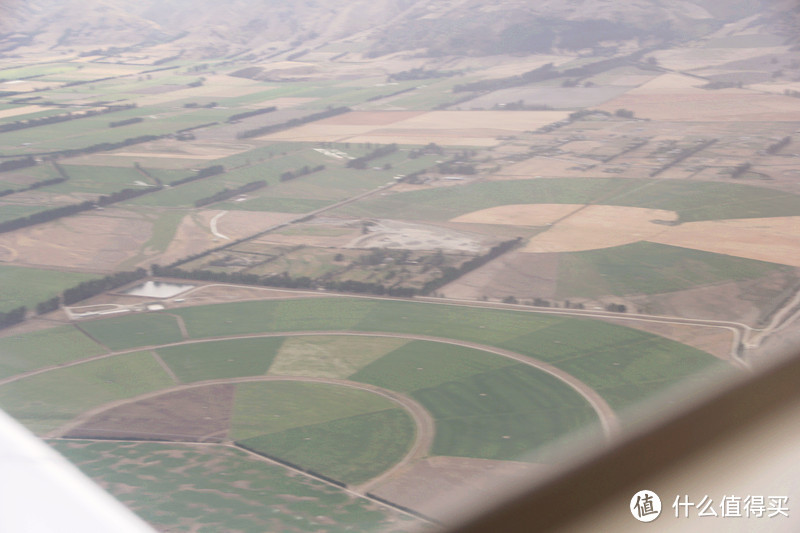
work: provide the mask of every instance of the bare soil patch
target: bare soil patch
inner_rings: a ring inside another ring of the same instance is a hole
[[[788,48],[784,46],[777,46],[773,47],[722,48],[678,48],[657,51],[651,54],[657,58],[659,64],[667,68],[678,70],[688,70],[721,65],[734,61],[766,55],[782,55]]]
[[[68,432],[64,437],[81,438],[105,438],[158,440],[200,442],[222,442],[226,437],[233,405],[235,386],[230,384],[199,387],[171,393],[112,408],[93,417],[84,423]]]
[[[479,498],[496,499],[498,490],[507,491],[510,484],[524,480],[529,483],[533,477],[546,475],[553,468],[547,465],[504,461],[441,456],[428,458],[417,462],[371,492],[388,500],[418,511],[433,518],[440,519],[452,518],[451,511],[459,506],[459,501],[467,497],[474,500]]]
[[[363,111],[356,111],[328,118],[318,122],[315,124],[322,125],[348,125],[371,126],[381,126],[407,120],[424,114],[426,112],[402,111],[369,112]]]
[[[561,111],[531,111],[510,113],[502,111],[436,111],[423,113],[413,112],[382,111],[378,112],[354,112],[266,136],[265,139],[272,139],[314,142],[329,141],[370,142],[416,144],[425,144],[432,142],[447,145],[462,145],[491,146],[499,143],[498,137],[507,137],[564,119],[568,113]]]
[[[410,250],[443,250],[476,253],[483,249],[482,239],[473,234],[440,227],[396,221],[387,219],[376,221],[369,228],[369,233],[360,236],[350,241],[345,248],[396,248]]]
[[[587,250],[617,246],[648,239],[665,231],[669,227],[662,224],[654,223],[655,220],[668,221],[677,220],[677,215],[671,211],[631,207],[596,205],[560,204],[517,204],[494,207],[466,214],[451,220],[455,222],[467,223],[471,222],[526,226],[550,226],[547,230],[531,238],[521,251],[532,253],[576,251]]]
[[[484,297],[497,300],[512,295],[518,298],[553,298],[556,292],[558,277],[558,254],[532,254],[516,251],[504,255],[444,286],[440,291],[448,298],[479,300]]]
[[[165,252],[159,259],[162,263],[169,263],[219,245],[227,240],[219,238],[212,233],[210,225],[212,219],[222,211],[208,210],[193,213],[185,216],[178,227],[174,238]],[[235,211],[229,211],[217,220],[217,227],[219,232],[231,240],[235,240],[256,233],[276,224],[283,222],[296,216],[291,214]]]
[[[781,264],[800,267],[800,217],[776,217],[757,219],[736,219],[685,223],[657,235],[650,236],[647,240],[660,243]]]
[[[601,105],[598,109],[613,112],[618,109],[623,108],[634,111],[637,117],[655,120],[687,122],[725,121],[750,122],[793,122],[800,121],[800,102],[792,97],[768,94],[755,94],[751,92],[737,89],[707,91],[692,93],[681,91],[671,95],[667,92],[640,94],[629,93]]]
[[[728,320],[755,325],[778,304],[785,299],[786,290],[797,282],[797,276],[791,273],[777,272],[758,279],[736,282],[723,283],[664,294],[630,297],[637,307],[648,314],[686,317],[691,318]]]
[[[152,229],[152,223],[140,216],[127,210],[116,208],[109,208],[102,211],[96,211],[65,218],[55,221],[26,228],[0,235],[0,249],[13,251],[13,263],[80,268],[92,271],[111,271],[124,261],[134,256],[144,243],[149,239]]]
[[[48,110],[53,109],[52,107],[48,107],[32,105],[27,106],[23,106],[0,110],[0,118],[5,118]],[[20,90],[18,85],[13,85],[14,90]],[[3,84],[4,87],[7,84]]]
[[[599,318],[600,320],[651,333],[688,345],[711,354],[723,360],[730,360],[733,335],[731,331],[718,328],[655,322],[644,322],[629,320],[609,318]]]
[[[508,176],[521,179],[533,178],[541,176],[546,177],[564,177],[585,176],[586,172],[581,167],[591,164],[597,163],[565,155],[556,157],[539,156],[517,163],[505,167],[498,172],[497,176]]]

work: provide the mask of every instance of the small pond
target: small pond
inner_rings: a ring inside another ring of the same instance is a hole
[[[152,281],[148,281],[123,292],[122,294],[155,298],[169,298],[177,295],[195,287],[195,285],[187,284],[179,284],[166,282]]]

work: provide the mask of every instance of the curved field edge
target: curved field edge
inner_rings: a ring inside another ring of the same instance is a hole
[[[755,279],[777,272],[789,273],[795,271],[793,267],[762,261],[656,243],[640,241],[635,243],[609,248],[563,253],[559,254],[559,272],[556,295],[561,298],[577,297],[598,297],[607,295],[658,294],[678,291],[731,280],[740,281]]]
[[[173,309],[170,314],[181,317],[191,338],[197,339],[265,333],[316,331],[375,332],[422,335],[473,342],[514,351],[551,364],[571,374],[594,388],[618,411],[635,404],[702,371],[726,368],[725,364],[707,353],[656,335],[600,321],[519,311],[475,308],[455,305],[343,297],[253,301]],[[150,339],[146,331],[142,335],[126,336],[126,349],[159,344],[158,338]],[[138,320],[136,316],[114,318],[114,329],[124,325],[126,319]],[[91,322],[94,330],[103,330],[104,319]],[[170,320],[175,317],[160,314],[152,314]]]
[[[406,530],[419,527],[420,523],[414,519],[311,478],[296,475],[282,467],[254,458],[242,450],[222,445],[203,445],[180,443],[96,442],[76,440],[47,440],[48,443],[152,525],[161,530],[181,530],[186,527],[186,517],[193,517],[199,530],[217,530],[221,523],[231,530],[252,531],[288,531],[299,526],[313,531],[341,531],[354,527],[378,531]]]
[[[362,414],[294,428],[250,438],[236,442],[248,449],[293,464],[310,473],[325,476],[349,485],[364,482],[377,476],[401,460],[410,447],[414,439],[415,427],[411,417],[403,410],[398,408]]]
[[[370,199],[336,210],[341,213],[354,216],[416,220],[444,221],[473,211],[510,204],[595,204],[651,208],[678,212],[680,222],[711,220],[789,216],[800,215],[800,196],[755,186],[730,183],[611,178],[539,178],[531,180],[516,180],[483,182],[458,186],[397,193],[374,199]]]

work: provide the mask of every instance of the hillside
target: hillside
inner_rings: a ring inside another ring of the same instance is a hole
[[[740,0],[617,0],[528,1],[438,0],[310,0],[288,3],[275,0],[233,0],[225,3],[209,0],[141,0],[13,0],[0,6],[0,51],[48,48],[55,52],[110,47],[146,47],[163,44],[197,57],[216,57],[253,51],[262,53],[309,49],[345,40],[372,57],[410,49],[426,55],[475,55],[540,53],[555,49],[568,50],[613,48],[625,42],[650,45],[696,37],[730,22],[753,16],[763,10],[763,2]]]

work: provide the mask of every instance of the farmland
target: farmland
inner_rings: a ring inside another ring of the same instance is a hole
[[[0,406],[72,460],[160,530],[290,531],[411,530],[439,518],[432,492],[454,493],[492,471],[506,481],[515,469],[539,475],[563,460],[551,446],[579,433],[593,447],[637,426],[637,409],[657,395],[672,403],[681,385],[704,385],[754,364],[795,330],[800,276],[799,86],[800,51],[773,35],[757,34],[761,19],[720,28],[693,26],[670,43],[641,49],[652,30],[591,48],[560,48],[481,55],[488,34],[446,35],[434,46],[405,50],[390,37],[370,44],[369,30],[334,39],[350,22],[349,10],[328,27],[227,49],[211,31],[194,45],[168,32],[134,46],[70,44],[43,48],[35,32],[3,58],[0,130],[0,315],[25,305],[19,324],[0,330]],[[146,280],[191,284],[177,296],[135,296],[124,285],[64,307],[58,295],[82,282],[141,268]],[[431,2],[418,22],[436,37],[441,6]],[[463,40],[477,48],[462,56],[448,55]],[[418,32],[400,27],[409,46],[418,46]],[[503,25],[487,10],[485,28]]]

